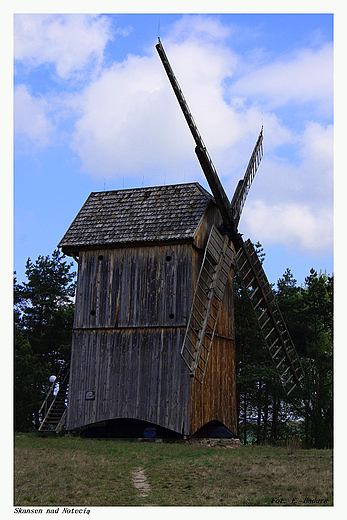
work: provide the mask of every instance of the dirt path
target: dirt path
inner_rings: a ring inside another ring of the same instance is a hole
[[[150,486],[147,480],[145,472],[145,469],[139,467],[137,468],[132,473],[132,478],[134,487],[138,490],[139,490],[140,497],[146,498],[145,497],[149,495],[148,494],[150,491]]]

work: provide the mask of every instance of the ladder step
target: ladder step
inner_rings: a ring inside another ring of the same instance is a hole
[[[286,374],[290,368],[289,365],[281,375],[281,378],[283,378]]]
[[[262,302],[264,301],[263,298],[260,298],[257,303],[254,307],[255,311],[261,303]]]
[[[185,347],[185,350],[192,359],[194,358],[194,356],[191,352],[191,350]],[[192,344],[194,348],[196,347]],[[190,341],[189,338],[188,341]]]
[[[196,310],[200,317],[203,319],[204,317],[200,312],[196,306],[197,305],[193,304],[193,309]]]
[[[213,271],[217,270],[216,269],[216,265],[217,265],[215,261],[212,262],[208,259],[207,254],[205,259],[207,263],[211,266]]]
[[[293,391],[296,386],[296,384],[294,384],[291,388],[291,389],[287,391],[287,396],[289,396],[292,391]]]
[[[261,313],[258,318],[258,321],[262,320],[261,319],[267,311],[267,309],[264,309]]]
[[[276,358],[277,354],[282,350],[282,346],[280,346],[276,351],[274,355],[273,354],[273,359]]]
[[[213,278],[213,274],[214,274],[213,272],[211,276],[210,272],[205,268],[207,267],[203,266],[202,271],[203,269],[203,273],[204,271],[210,279],[211,281]],[[207,282],[203,279],[202,279],[205,284]]]
[[[273,349],[273,348],[276,344],[279,338],[277,336],[276,338],[270,346],[269,348],[270,350]]]
[[[260,328],[263,329],[271,319],[269,316],[261,326]]]
[[[203,301],[197,293],[196,295],[197,298],[205,308],[206,305],[206,302]],[[204,292],[203,294],[205,294]]]
[[[276,367],[277,371],[278,369],[281,365],[286,359],[286,357],[284,357]]]
[[[218,306],[216,305],[215,305],[214,301],[212,304],[213,307],[218,311],[220,307],[220,300],[219,300],[216,298],[214,298],[214,300],[217,299],[217,300],[219,304]]]
[[[259,289],[258,285],[250,296],[250,299],[253,299],[255,295]]]
[[[239,266],[239,271],[242,272],[248,261],[248,259],[247,259],[245,260],[244,261],[244,262],[240,268]]]
[[[293,374],[290,374],[289,378],[287,380],[284,384],[285,387],[293,377]]]
[[[247,283],[246,289],[249,289],[252,285],[255,279],[255,277],[253,277],[250,282]]]
[[[191,327],[190,330],[197,338],[199,338],[199,334],[198,333],[195,329]]]
[[[272,328],[270,332],[265,336],[265,339],[266,341],[275,330],[275,328]]]

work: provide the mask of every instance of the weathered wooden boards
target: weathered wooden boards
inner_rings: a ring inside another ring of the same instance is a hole
[[[124,329],[120,331],[103,331],[75,332],[73,339],[73,354],[70,384],[71,398],[69,399],[67,425],[68,429],[72,429],[97,422],[117,418],[132,418],[150,422],[180,433],[189,426],[189,376],[183,365],[179,354],[181,341],[185,332],[174,329],[160,330]],[[87,399],[88,391],[92,394],[92,399]]]
[[[181,433],[184,424],[188,427],[189,393],[189,376],[180,358],[180,351],[190,306],[190,293],[185,289],[191,285],[192,268],[191,249],[183,245],[175,245],[168,247],[132,248],[81,252],[74,325],[69,407],[67,424],[69,429],[83,425],[118,417],[142,419]],[[94,393],[94,399],[85,399],[88,392]]]
[[[192,259],[191,246],[175,245],[121,248],[117,249],[81,251],[79,257],[79,270],[74,322],[74,328],[95,328],[184,326],[189,315],[191,294],[187,288],[192,284]]]

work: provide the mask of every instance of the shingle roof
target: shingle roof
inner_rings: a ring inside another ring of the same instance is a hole
[[[150,242],[187,239],[194,237],[209,202],[213,200],[212,196],[197,183],[120,190],[114,191],[92,192],[79,212],[58,246],[66,252],[70,249],[86,246],[95,246],[139,242]]]

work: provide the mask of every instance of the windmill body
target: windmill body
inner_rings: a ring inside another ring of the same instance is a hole
[[[206,372],[203,386],[190,375],[180,355],[190,315],[193,296],[211,229],[219,227],[222,222],[219,210],[211,196],[198,183],[95,193],[90,195],[59,245],[65,254],[74,256],[78,262],[78,271],[66,429],[71,430],[106,421],[115,420],[120,424],[129,419],[143,422],[184,435],[191,435],[211,421],[217,421],[236,435],[236,404],[233,315],[233,269],[229,269],[213,344],[214,356]]]

